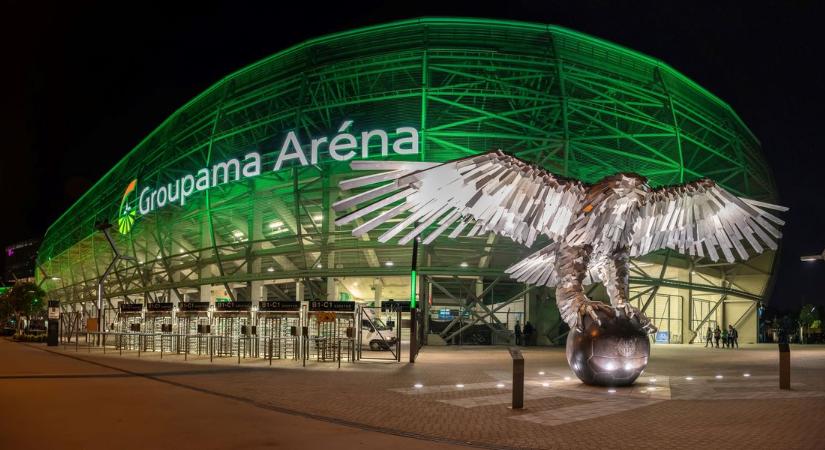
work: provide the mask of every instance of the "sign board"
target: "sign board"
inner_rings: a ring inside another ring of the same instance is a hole
[[[252,301],[227,301],[229,302],[216,303],[216,311],[251,311]]]
[[[91,332],[97,331],[98,329],[98,319],[96,318],[88,318],[86,322],[86,331]]]
[[[446,308],[438,310],[438,319],[443,320],[451,320],[453,315],[451,310]]]
[[[382,302],[381,307],[381,312],[394,312],[399,311],[406,312],[410,312],[411,308],[411,301],[388,301],[386,302]]]
[[[173,303],[169,302],[156,302],[152,303],[147,303],[147,312],[171,312],[173,309]]]
[[[139,303],[120,303],[119,307],[121,313],[140,313],[143,309],[143,305]]]
[[[355,312],[355,302],[326,301],[319,301],[309,301],[309,311],[322,311],[345,312]]]
[[[208,311],[209,307],[209,302],[182,302],[178,305],[179,307],[179,311],[184,312],[204,312]]]
[[[48,301],[48,320],[58,320],[60,317],[60,307],[59,309],[60,301]]]
[[[301,302],[295,301],[261,301],[259,305],[259,311],[265,312],[268,311],[277,311],[296,312],[300,311]]]
[[[655,336],[655,342],[658,343],[669,343],[669,332],[667,331],[658,331]]]

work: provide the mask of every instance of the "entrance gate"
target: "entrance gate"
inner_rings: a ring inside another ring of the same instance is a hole
[[[125,349],[142,351],[141,327],[143,320],[143,305],[138,303],[121,303],[119,306],[118,321],[118,330],[121,334],[117,346],[121,350]]]
[[[210,338],[211,342],[210,356],[238,356],[250,354],[250,348],[248,336],[252,334],[251,302],[247,301],[230,302],[217,303],[214,319],[214,332]]]
[[[350,361],[355,361],[356,310],[354,302],[313,300],[309,302],[307,313],[307,333],[302,333],[304,342],[303,361],[314,359],[318,361],[338,361],[339,365],[343,356]]]
[[[291,359],[295,360],[299,359],[300,349],[299,339],[302,327],[301,312],[301,303],[297,301],[261,301],[259,307],[256,319],[257,327],[257,337],[255,341],[255,357],[261,355],[270,360],[270,365],[272,359]]]
[[[180,350],[184,353],[185,358],[191,353],[200,355],[208,353],[208,348],[209,340],[208,336],[211,331],[210,320],[208,316],[209,302],[182,302],[178,304],[179,310],[177,314],[177,332],[181,337]]]
[[[169,302],[153,302],[147,304],[147,309],[144,323],[146,336],[145,339],[145,349],[149,351],[174,352],[178,350],[178,344],[172,335],[172,323],[173,303]]]
[[[357,344],[357,350],[358,359],[391,360],[400,362],[401,350],[402,308],[398,301],[398,305],[390,303],[387,307],[360,307],[359,312]]]

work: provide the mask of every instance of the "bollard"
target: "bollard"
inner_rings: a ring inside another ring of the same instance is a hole
[[[780,389],[785,390],[790,390],[790,349],[788,343],[780,343],[779,347],[780,365],[779,363],[780,381]]]
[[[510,355],[513,361],[513,371],[512,394],[512,409],[523,409],[524,389],[524,360],[520,349],[513,347],[509,348]]]

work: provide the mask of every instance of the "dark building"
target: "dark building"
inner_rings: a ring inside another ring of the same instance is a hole
[[[11,244],[5,247],[4,252],[4,264],[3,281],[10,284],[14,283],[17,280],[24,280],[28,279],[33,281],[35,276],[37,254],[40,243],[40,239],[31,239]]]

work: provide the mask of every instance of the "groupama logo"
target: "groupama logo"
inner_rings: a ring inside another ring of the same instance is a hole
[[[122,197],[118,212],[117,223],[119,232],[124,235],[128,234],[136,220],[137,212],[135,205],[137,198],[137,179],[133,179],[128,185]]]

